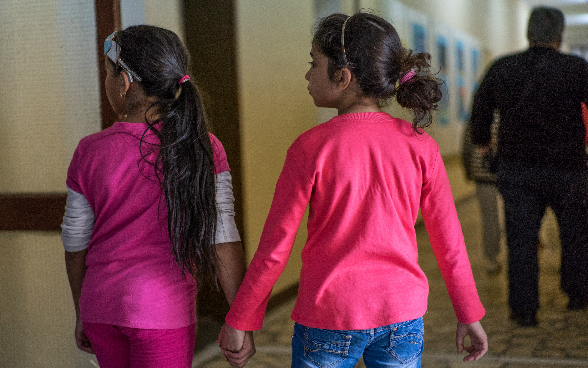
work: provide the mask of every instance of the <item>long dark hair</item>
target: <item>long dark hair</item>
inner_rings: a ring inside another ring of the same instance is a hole
[[[328,58],[328,76],[334,81],[336,71],[346,67],[353,73],[363,93],[378,100],[381,106],[395,96],[398,103],[402,106],[413,110],[413,127],[417,132],[419,127],[424,127],[432,124],[432,114],[442,97],[441,88],[443,82],[430,73],[430,55],[426,53],[416,53],[404,48],[394,27],[381,17],[367,13],[358,13],[350,17],[344,14],[333,14],[322,19],[317,24],[313,39],[313,45]],[[411,70],[415,72],[414,76],[408,81],[397,86],[397,82]],[[344,39],[342,34],[344,24]]]
[[[188,73],[189,55],[186,48],[176,34],[163,28],[142,25],[130,27],[122,31],[117,32],[114,39],[121,48],[119,56],[127,66],[141,78],[140,83],[147,95],[157,97],[157,101],[145,112],[145,120],[149,126],[146,132],[151,131],[157,135],[160,142],[159,153],[154,164],[165,195],[168,212],[168,228],[172,252],[184,275],[186,270],[199,281],[211,280],[215,281],[214,262],[216,255],[214,240],[217,215],[215,195],[215,169],[212,148],[201,98],[195,84],[190,81],[178,83]],[[148,121],[147,116],[151,111],[160,114],[161,128],[156,128],[158,124]],[[124,71],[118,65],[119,71]]]

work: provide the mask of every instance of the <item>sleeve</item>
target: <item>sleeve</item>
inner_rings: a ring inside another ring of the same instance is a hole
[[[290,256],[297,232],[309,201],[313,185],[307,177],[303,168],[307,166],[300,165],[298,160],[291,150],[289,149],[284,166],[277,183],[272,203],[262,234],[258,248],[253,258],[243,281],[229,312],[226,317],[226,322],[235,329],[251,331],[261,329],[267,305],[273,287],[286,266]]]
[[[465,170],[466,178],[469,180],[473,180],[472,170],[471,170],[472,148],[473,150],[471,139],[471,121],[466,124],[466,126],[464,129],[462,140],[462,162]]]
[[[475,93],[470,120],[471,124],[471,142],[476,145],[485,145],[491,142],[491,126],[494,120],[494,112],[497,106],[496,102],[494,98],[493,88],[495,76],[495,68],[492,66],[482,81],[476,93]]]
[[[222,144],[212,133],[208,133],[210,138],[213,151],[213,156],[215,167],[215,175],[226,171],[230,171],[230,169],[226,153]]]
[[[584,125],[586,133],[584,142],[585,142],[586,145],[588,145],[588,109],[587,105],[583,102],[581,102],[582,116],[582,118]]]
[[[67,252],[75,252],[83,250],[87,248],[91,238],[95,220],[93,211],[87,200],[83,195],[68,188],[68,194],[66,202],[65,214],[63,218],[63,222],[61,226],[62,230],[62,240],[64,248]]]
[[[78,193],[82,193],[82,189],[80,181],[80,170],[83,165],[81,163],[83,155],[83,148],[82,147],[83,139],[78,145],[75,150],[72,159],[68,168],[66,182],[67,187],[73,191]]]
[[[471,268],[460,223],[457,215],[448,177],[440,154],[437,148],[435,164],[431,165],[431,172],[428,178],[424,183],[421,198],[421,211],[434,253],[444,280],[458,320],[463,323],[472,323],[481,319],[485,315],[485,310],[479,298]]]
[[[577,73],[576,78],[580,86],[581,99],[582,103],[588,105],[588,83],[584,82],[588,79],[588,62],[585,61],[587,60],[582,59],[580,60],[581,66],[580,71]]]
[[[231,175],[229,171],[225,171],[216,175],[216,193],[217,215],[217,221],[215,239],[216,244],[241,241],[241,239],[235,222],[234,199]]]

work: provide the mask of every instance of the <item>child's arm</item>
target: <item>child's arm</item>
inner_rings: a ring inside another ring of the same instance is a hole
[[[228,302],[231,305],[242,281],[246,270],[243,252],[241,242],[216,244],[217,257],[215,266],[216,272]],[[247,362],[255,353],[255,347],[252,332],[236,330],[225,324],[222,328],[217,340],[227,360],[232,366],[242,368]]]
[[[488,343],[486,335],[479,321],[484,316],[485,311],[477,292],[464,240],[448,178],[440,154],[437,149],[436,166],[431,168],[430,174],[424,184],[421,199],[421,208],[422,214],[436,259],[443,277],[458,320],[459,321],[456,335],[458,352],[466,351],[470,353],[463,361],[477,360],[485,354],[488,348]],[[469,335],[472,345],[464,348],[464,338]]]
[[[216,245],[215,271],[230,306],[233,301],[242,282],[246,269],[243,249],[234,218],[234,198],[232,190],[232,179],[228,170],[216,175],[217,224],[215,237]],[[243,367],[255,352],[252,332],[238,331],[225,324],[221,329],[217,341],[230,364],[236,367]]]
[[[93,355],[94,353],[89,340],[85,335],[80,317],[79,299],[81,294],[82,284],[85,275],[86,269],[85,261],[87,253],[87,249],[75,252],[71,252],[65,251],[65,257],[66,269],[71,290],[76,314],[76,318],[75,335],[76,343],[79,349]]]
[[[215,272],[220,282],[228,302],[231,305],[240,286],[246,271],[245,259],[240,236],[234,218],[234,198],[232,188],[232,180],[229,170],[216,175],[216,192],[217,214],[217,221],[215,237],[216,244]]]
[[[234,367],[242,368],[255,353],[255,349],[252,331],[243,331],[234,329],[229,325],[225,323],[222,328],[218,338],[217,342],[221,348],[223,354],[228,362]]]
[[[477,360],[483,356],[488,350],[488,343],[486,334],[479,321],[469,324],[458,322],[456,336],[457,351],[460,355],[464,350],[470,354],[462,358],[465,363],[472,360]],[[469,335],[470,336],[471,346],[464,347],[464,343],[465,337]]]
[[[80,314],[79,302],[83,281],[86,271],[86,267],[85,262],[88,251],[88,245],[90,241],[94,225],[94,214],[89,203],[83,195],[74,191],[68,187],[68,193],[65,212],[62,225],[62,240],[65,251],[65,257],[66,269],[73,298],[76,316],[75,337],[78,348],[83,351],[93,354],[93,350],[89,341],[84,332]]]
[[[242,281],[245,274],[246,269],[243,249],[240,241],[215,244],[217,255],[215,262],[215,270],[229,305],[231,305]]]

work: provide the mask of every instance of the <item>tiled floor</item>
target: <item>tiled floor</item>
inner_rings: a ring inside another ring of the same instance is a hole
[[[458,214],[462,224],[479,293],[488,313],[482,321],[489,338],[489,353],[478,362],[462,363],[461,358],[455,352],[455,330],[456,320],[445,287],[429,245],[426,231],[422,225],[416,229],[420,251],[420,264],[430,281],[429,312],[424,316],[425,328],[425,351],[422,357],[422,367],[450,368],[459,367],[510,368],[588,367],[588,311],[570,312],[566,310],[567,297],[559,289],[559,244],[557,234],[557,226],[551,213],[547,214],[541,235],[544,246],[540,251],[541,271],[540,287],[541,307],[538,316],[539,326],[535,328],[520,328],[508,319],[506,275],[504,270],[497,276],[487,276],[482,255],[479,220],[479,212],[475,198],[459,202]],[[291,352],[290,345],[293,323],[289,317],[293,304],[292,300],[268,315],[263,329],[255,334],[257,353],[247,365],[253,368],[290,367]],[[229,367],[213,342],[196,353],[193,366],[206,368]],[[500,257],[505,267],[505,250]],[[357,367],[365,367],[360,361]]]

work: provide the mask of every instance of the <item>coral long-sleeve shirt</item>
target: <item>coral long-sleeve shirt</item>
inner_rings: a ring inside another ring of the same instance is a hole
[[[288,150],[286,161],[278,181],[270,211],[256,252],[226,320],[232,327],[243,330],[261,330],[266,307],[272,288],[287,264],[298,228],[306,208],[310,204],[307,241],[302,251],[302,268],[298,295],[291,318],[302,325],[317,328],[344,330],[373,328],[421,317],[427,310],[428,282],[419,264],[415,227],[419,207],[459,322],[470,323],[480,320],[485,312],[478,296],[446,172],[436,143],[428,134],[415,134],[410,123],[383,113],[358,113],[341,115],[302,134]]]

